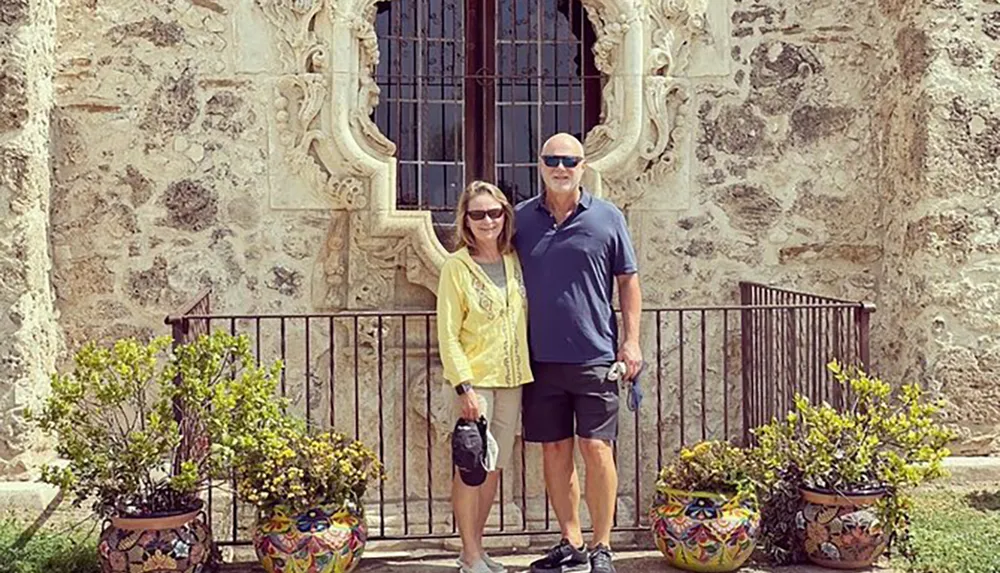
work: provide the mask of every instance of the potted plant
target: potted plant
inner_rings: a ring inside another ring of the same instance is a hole
[[[650,514],[656,544],[672,566],[693,571],[714,572],[732,571],[739,568],[754,551],[760,520],[747,454],[741,449],[724,442],[704,441],[681,451],[677,459],[662,469],[657,482],[657,490]]]
[[[269,573],[288,573],[300,571],[315,573],[345,573],[354,569],[360,561],[367,539],[367,528],[362,499],[371,482],[383,479],[382,467],[374,453],[363,444],[334,431],[313,435],[298,421],[287,420],[284,424],[269,428],[232,445],[235,454],[237,473],[237,490],[241,498],[258,506],[258,518],[253,533],[254,546],[262,566]]]
[[[909,490],[926,481],[945,475],[940,462],[949,454],[945,446],[954,434],[933,420],[941,405],[929,402],[918,384],[904,385],[895,391],[887,383],[856,368],[846,368],[835,360],[828,365],[844,397],[845,406],[841,411],[826,403],[815,405],[799,394],[794,398],[795,408],[784,420],[777,420],[755,431],[759,443],[754,455],[763,473],[759,480],[767,485],[763,505],[764,525],[762,539],[765,550],[778,562],[797,561],[803,555],[818,565],[840,569],[868,568],[891,544],[898,544],[906,555]]]
[[[209,455],[221,437],[239,436],[245,427],[262,425],[254,420],[271,412],[268,406],[275,384],[278,365],[269,371],[256,367],[246,338],[217,333],[171,349],[170,337],[157,338],[145,344],[133,339],[117,340],[110,348],[89,342],[76,353],[72,372],[52,376],[51,393],[38,412],[28,414],[43,430],[57,437],[56,452],[64,461],[42,468],[42,480],[72,494],[75,506],[91,500],[94,512],[106,521],[97,547],[104,573],[142,571],[200,572],[216,553],[199,497],[211,479],[228,476],[228,462],[223,455]]]

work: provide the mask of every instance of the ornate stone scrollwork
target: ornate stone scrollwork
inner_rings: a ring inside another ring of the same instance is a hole
[[[622,206],[639,205],[647,194],[669,189],[672,195],[666,200],[657,199],[658,206],[682,207],[686,201],[679,197],[678,190],[687,187],[686,162],[679,154],[681,150],[687,148],[691,135],[689,127],[684,123],[686,118],[685,109],[690,97],[687,74],[693,46],[712,41],[707,0],[657,0],[646,5],[648,48],[643,65],[643,123],[638,148],[628,163],[607,180],[608,195]]]
[[[281,40],[279,47],[282,61],[287,70],[308,70],[313,59],[318,55],[321,60],[326,48],[313,30],[316,18],[321,12],[325,4],[324,0],[255,0],[256,4],[277,32]]]
[[[362,0],[350,21],[350,26],[360,46],[360,69],[365,72],[360,77],[358,97],[359,107],[353,111],[350,119],[352,127],[363,135],[363,142],[367,144],[372,152],[378,155],[391,156],[396,152],[396,145],[383,135],[371,119],[371,116],[379,102],[380,89],[373,77],[380,59],[377,37],[374,24],[377,0]]]
[[[374,23],[378,0],[254,0],[274,30],[288,73],[276,80],[270,156],[271,205],[276,208],[346,210],[337,216],[350,222],[334,222],[314,280],[314,301],[320,306],[361,308],[392,305],[397,270],[402,269],[409,281],[436,291],[438,272],[447,254],[434,234],[429,213],[395,209],[395,145],[378,130],[370,117],[380,98],[374,76],[380,57]],[[594,191],[601,195],[601,173],[618,173],[629,166],[643,131],[644,28],[646,21],[643,5],[636,0],[581,0],[596,30],[595,63],[604,75],[602,124],[589,134],[586,142],[596,180]],[[661,137],[645,148],[644,155],[662,153]],[[346,259],[333,250],[347,249]],[[655,124],[662,133],[670,126]]]
[[[582,0],[588,16],[598,38],[593,48],[595,61],[595,65],[601,73],[610,76],[629,62],[622,57],[623,44],[627,33],[641,20],[639,11],[630,3],[621,4],[599,0]],[[621,87],[614,81],[605,82],[602,91],[602,122],[588,133],[585,143],[585,152],[592,160],[605,156],[618,142],[621,131],[621,104],[617,95]]]

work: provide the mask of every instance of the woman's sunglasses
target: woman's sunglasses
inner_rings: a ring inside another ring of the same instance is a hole
[[[548,155],[542,156],[542,160],[545,166],[552,168],[556,168],[561,164],[565,167],[571,169],[576,167],[583,159],[579,157],[571,156]]]
[[[489,216],[491,220],[499,220],[504,214],[503,208],[493,208],[495,209],[483,210],[471,210],[467,212],[470,219],[477,221],[483,220],[487,216]]]

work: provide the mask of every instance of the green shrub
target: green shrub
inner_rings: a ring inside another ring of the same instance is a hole
[[[676,459],[662,468],[657,481],[657,490],[668,489],[726,494],[753,493],[753,486],[748,468],[749,458],[745,451],[726,442],[716,441],[702,441],[689,448],[683,448]]]
[[[145,345],[134,339],[121,339],[108,348],[90,342],[76,353],[73,372],[52,376],[52,393],[39,412],[29,415],[43,430],[58,437],[56,452],[69,463],[44,467],[42,479],[72,495],[75,506],[92,499],[94,511],[101,516],[139,516],[198,508],[198,494],[206,489],[210,479],[229,477],[230,449],[221,446],[258,431],[281,417],[280,405],[273,398],[280,362],[268,369],[258,368],[247,337],[215,332],[173,349],[169,337],[157,338]],[[174,419],[177,411],[183,412],[184,428]]]
[[[856,368],[845,368],[834,360],[828,366],[848,403],[842,411],[826,403],[814,405],[804,396],[795,395],[795,409],[782,420],[776,420],[754,431],[759,443],[753,454],[759,473],[757,479],[763,486],[762,547],[775,562],[783,563],[801,561],[793,523],[800,506],[798,489],[803,486],[837,492],[884,490],[887,494],[877,507],[884,526],[900,551],[907,552],[907,524],[911,500],[907,491],[924,482],[944,475],[941,462],[949,453],[945,446],[953,437],[953,433],[934,421],[940,405],[926,400],[925,394],[917,384],[902,385],[895,393],[889,384]]]

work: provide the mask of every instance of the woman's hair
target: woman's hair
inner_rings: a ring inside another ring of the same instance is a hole
[[[513,207],[499,188],[491,183],[476,180],[470,183],[460,196],[456,210],[456,244],[457,248],[467,247],[471,253],[475,253],[476,240],[470,228],[467,215],[469,202],[476,196],[483,194],[488,194],[502,205],[504,217],[501,231],[498,237],[498,248],[501,254],[512,252],[512,242],[514,219]]]

